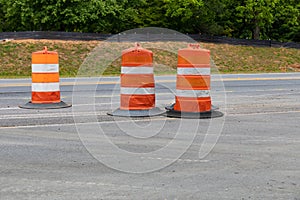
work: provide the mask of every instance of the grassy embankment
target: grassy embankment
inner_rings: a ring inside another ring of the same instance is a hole
[[[31,77],[31,53],[42,50],[43,46],[47,46],[49,51],[58,51],[60,60],[60,73],[62,77],[71,77],[76,76],[79,68],[83,69],[81,75],[118,75],[120,72],[120,66],[121,64],[119,56],[122,50],[134,45],[127,43],[106,43],[94,41],[61,41],[39,40],[14,40],[0,43],[0,78],[23,77]],[[210,50],[215,64],[220,73],[248,73],[281,72],[293,72],[300,71],[300,50],[296,49],[260,47],[238,46],[223,44],[200,43],[203,47]],[[181,47],[185,47],[186,44],[171,43],[161,43],[141,44],[154,52],[155,74],[172,74],[176,73],[176,50]],[[81,64],[85,61],[84,65]]]

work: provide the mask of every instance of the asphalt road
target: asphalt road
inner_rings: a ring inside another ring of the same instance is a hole
[[[283,199],[300,200],[300,72],[289,74],[247,74],[213,76],[212,87],[212,96],[213,104],[220,107],[225,116],[214,120],[186,120],[167,118],[163,116],[133,119],[109,116],[105,114],[119,107],[119,91],[118,78],[108,77],[100,79],[61,79],[61,89],[63,101],[74,104],[72,108],[49,110],[33,110],[21,109],[17,106],[29,102],[31,93],[29,79],[7,80],[0,80],[0,199],[151,199]],[[156,88],[157,106],[161,108],[174,102],[175,76],[158,76],[156,80]],[[117,153],[108,144],[103,142],[107,138],[120,149],[133,153],[133,157]],[[107,137],[96,138],[94,134],[97,130],[96,123]],[[170,148],[169,152],[160,155],[158,150],[164,150]],[[174,147],[167,145],[174,141]]]

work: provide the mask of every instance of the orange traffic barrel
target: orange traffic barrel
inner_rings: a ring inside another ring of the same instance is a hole
[[[175,104],[168,107],[166,107],[167,111],[167,116],[171,117],[194,118],[208,118],[222,116],[223,114],[215,109],[218,108],[211,106],[210,85],[210,78],[211,80],[210,71],[210,50],[201,49],[199,44],[189,44],[188,48],[180,49],[178,52],[177,79],[176,82],[176,91]]]
[[[120,108],[111,113],[107,113],[110,115],[119,116],[126,116],[139,117],[160,115],[165,112],[155,106],[155,85],[153,69],[153,52],[141,47],[137,42],[134,47],[122,51],[122,61],[120,81]]]
[[[70,107],[71,105],[63,102],[60,98],[60,94],[59,71],[59,59],[58,52],[48,51],[46,46],[43,51],[33,52],[32,55],[32,81],[31,88],[32,90],[31,101],[24,105],[20,106],[21,108],[36,109],[49,109]]]

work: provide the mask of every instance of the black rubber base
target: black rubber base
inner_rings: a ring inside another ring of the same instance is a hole
[[[19,106],[20,108],[29,109],[55,109],[71,107],[73,105],[69,104],[66,104],[66,103],[62,101],[58,103],[42,104],[40,104],[29,102],[24,105]]]
[[[162,110],[158,108],[152,108],[154,109],[146,110],[124,110],[118,109],[114,111],[111,113],[106,113],[111,116],[129,117],[145,117],[156,116],[160,115],[165,114],[165,111]]]
[[[166,116],[168,117],[175,118],[179,118],[196,119],[205,119],[221,117],[225,114],[221,113],[223,112],[217,111],[219,108],[214,106],[212,106],[212,110],[208,112],[201,112],[197,113],[191,112],[185,112],[175,111],[174,108],[174,103],[173,105],[165,107],[166,111],[167,109]]]

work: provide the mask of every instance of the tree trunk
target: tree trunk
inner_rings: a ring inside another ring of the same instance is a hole
[[[259,40],[260,38],[260,28],[258,24],[257,19],[255,22],[255,27],[253,31],[253,39]]]

